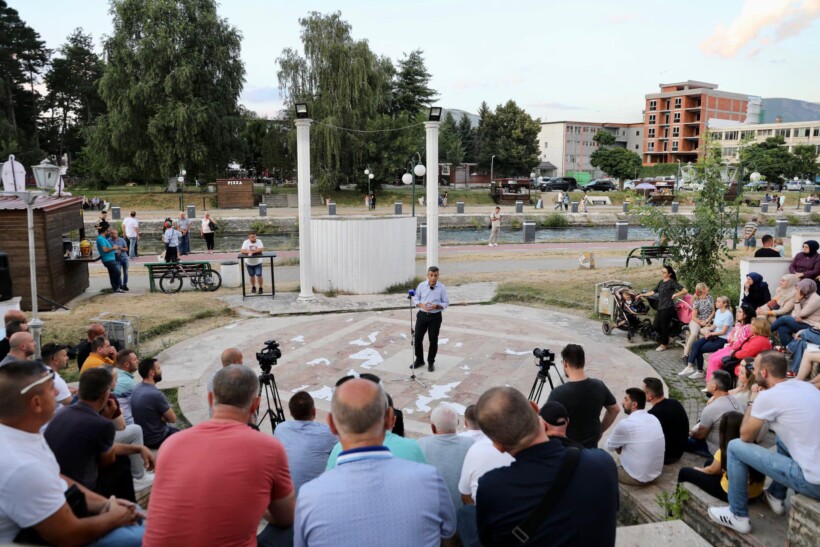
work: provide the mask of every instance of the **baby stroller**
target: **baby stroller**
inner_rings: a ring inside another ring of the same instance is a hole
[[[670,343],[678,342],[681,346],[685,345],[687,339],[689,334],[689,323],[691,320],[693,312],[692,302],[693,296],[688,294],[676,301],[676,315],[672,318],[669,333]],[[654,295],[646,298],[650,306],[653,310],[657,310],[658,295]],[[655,341],[658,341],[658,334],[651,322],[648,337]]]
[[[648,340],[655,333],[648,315],[649,306],[637,297],[638,293],[626,286],[615,289],[612,293],[614,304],[611,319],[603,321],[602,328],[604,334],[610,335],[614,329],[626,330],[628,341],[632,341],[634,334],[640,334],[644,341]]]

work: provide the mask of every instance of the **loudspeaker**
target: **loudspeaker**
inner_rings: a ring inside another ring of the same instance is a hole
[[[13,296],[12,285],[12,281],[10,269],[9,259],[7,254],[3,252],[0,252],[0,301],[5,301],[11,299]]]

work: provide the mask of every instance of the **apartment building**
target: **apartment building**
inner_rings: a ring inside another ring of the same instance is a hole
[[[759,122],[761,98],[747,94],[719,91],[716,84],[688,80],[684,82],[660,84],[660,93],[653,93],[645,95],[643,165],[651,165],[659,163],[696,162],[702,155],[703,148],[702,141],[707,129],[708,121],[714,119],[727,120],[738,124]]]
[[[724,159],[731,163],[738,163],[741,143],[753,143],[762,142],[772,136],[782,136],[791,153],[796,145],[814,145],[816,151],[820,154],[820,120],[816,121],[760,124],[751,125],[745,124],[733,124],[720,120],[712,120],[709,124],[709,130],[710,138],[721,146]]]
[[[621,123],[600,123],[573,121],[557,121],[553,122],[542,122],[539,134],[539,153],[542,164],[549,163],[555,166],[555,176],[572,176],[582,182],[606,175],[590,164],[590,156],[599,147],[592,139],[601,129],[610,132],[615,138],[615,145],[631,150],[640,155],[643,147],[643,136],[644,126],[642,122],[625,124]]]

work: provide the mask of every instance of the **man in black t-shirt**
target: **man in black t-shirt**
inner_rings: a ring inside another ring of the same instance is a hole
[[[686,448],[689,431],[689,421],[688,416],[681,403],[676,400],[665,398],[661,379],[648,377],[643,380],[643,390],[652,406],[648,413],[656,417],[660,422],[664,433],[665,446],[664,466],[678,461]]]
[[[620,410],[618,403],[610,391],[602,381],[586,377],[584,370],[585,360],[583,348],[579,345],[569,343],[561,352],[565,377],[570,381],[557,387],[550,393],[548,401],[557,401],[565,406],[569,415],[569,425],[567,429],[567,437],[580,443],[586,448],[596,448],[603,433],[612,425]],[[606,411],[602,421],[601,412],[605,407]]]
[[[754,255],[755,258],[765,257],[779,258],[781,257],[780,253],[773,248],[774,243],[772,235],[767,234],[762,237],[762,248],[757,250]]]

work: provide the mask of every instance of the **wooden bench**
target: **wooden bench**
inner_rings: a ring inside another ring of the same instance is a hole
[[[172,269],[175,264],[164,262],[154,262],[150,263],[145,263],[144,266],[148,268],[149,280],[149,292],[159,292],[155,282],[159,280],[164,274]],[[177,263],[190,270],[205,269],[211,269],[211,265],[209,261],[186,261]]]
[[[649,264],[652,259],[658,260],[662,260],[664,265],[671,256],[672,247],[666,246],[643,246],[631,250],[626,259],[626,267],[628,267],[631,259],[636,259],[645,264]]]

